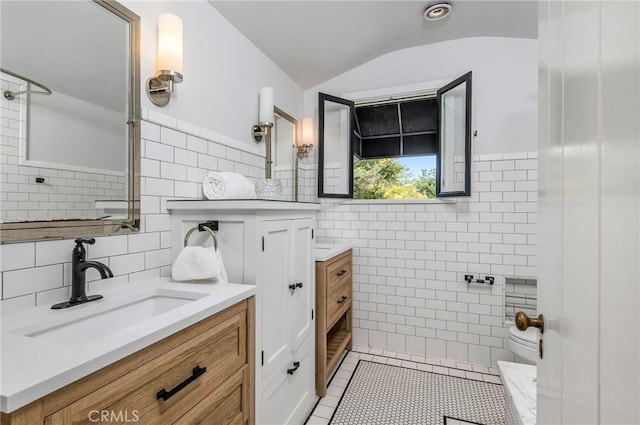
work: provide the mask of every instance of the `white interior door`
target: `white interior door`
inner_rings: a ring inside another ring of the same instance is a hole
[[[640,10],[638,2],[547,0],[540,3],[540,57],[539,284],[539,312],[545,315],[545,331],[542,337],[545,357],[538,360],[538,399],[537,422],[543,424],[640,423],[640,331],[639,308],[640,158]]]

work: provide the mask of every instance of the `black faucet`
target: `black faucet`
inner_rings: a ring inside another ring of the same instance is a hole
[[[83,244],[87,244],[92,245],[96,242],[94,238],[80,238],[75,240],[76,245],[72,253],[72,271],[71,296],[69,301],[56,304],[51,307],[53,309],[62,309],[104,298],[102,295],[96,295],[86,296],[86,277],[85,273],[88,268],[95,268],[100,274],[102,279],[112,278],[113,274],[109,267],[102,263],[94,261],[86,261],[86,250]]]

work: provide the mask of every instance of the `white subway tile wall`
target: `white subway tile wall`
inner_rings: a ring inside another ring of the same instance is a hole
[[[396,351],[493,366],[497,360],[513,360],[512,354],[506,349],[505,300],[505,277],[535,279],[537,275],[536,265],[537,207],[537,153],[496,154],[475,157],[472,166],[472,197],[447,202],[355,201],[335,205],[319,213],[317,234],[319,238],[351,242],[354,246],[354,344],[385,350]],[[494,275],[496,284],[466,284],[464,274],[472,274],[476,279]]]
[[[6,222],[27,220],[39,220],[75,218],[97,218],[102,212],[96,209],[96,200],[124,200],[127,184],[124,173],[91,170],[65,166],[38,166],[21,164],[20,155],[20,144],[26,133],[26,96],[21,96],[11,101],[1,96],[0,102],[0,184],[2,188],[0,202],[0,219]],[[3,73],[0,82],[1,91],[9,90],[14,92],[25,89],[24,83]],[[36,177],[44,177],[44,183],[36,183]]]
[[[216,134],[181,121],[150,111],[143,110],[143,116],[149,118],[142,121],[141,162],[141,232],[136,234],[102,237],[96,238],[96,244],[88,247],[88,257],[107,264],[112,270],[116,278],[102,281],[98,273],[93,270],[86,272],[90,291],[97,291],[102,287],[162,276],[170,275],[170,218],[165,206],[166,200],[178,198],[202,198],[201,184],[207,172],[214,170],[239,172],[254,180],[264,175],[264,159],[252,145],[249,152],[229,146],[229,141],[219,142]],[[47,305],[64,300],[70,296],[70,276],[71,254],[74,244],[72,240],[57,240],[8,244],[0,245],[0,276],[1,302],[4,314],[36,305]],[[1,163],[3,175],[7,164]],[[4,131],[1,138],[4,144],[5,138]]]

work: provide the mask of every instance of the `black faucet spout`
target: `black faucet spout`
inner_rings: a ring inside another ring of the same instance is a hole
[[[82,261],[79,266],[82,272],[89,268],[93,268],[97,270],[100,274],[102,279],[112,278],[113,274],[109,267],[102,263],[94,261]]]

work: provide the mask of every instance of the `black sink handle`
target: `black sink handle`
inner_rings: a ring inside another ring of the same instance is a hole
[[[197,367],[193,368],[192,375],[179,384],[174,388],[169,391],[165,390],[164,388],[157,393],[157,399],[162,399],[165,401],[167,400],[180,391],[200,376],[206,372],[206,367],[202,368],[199,366],[195,366]]]

